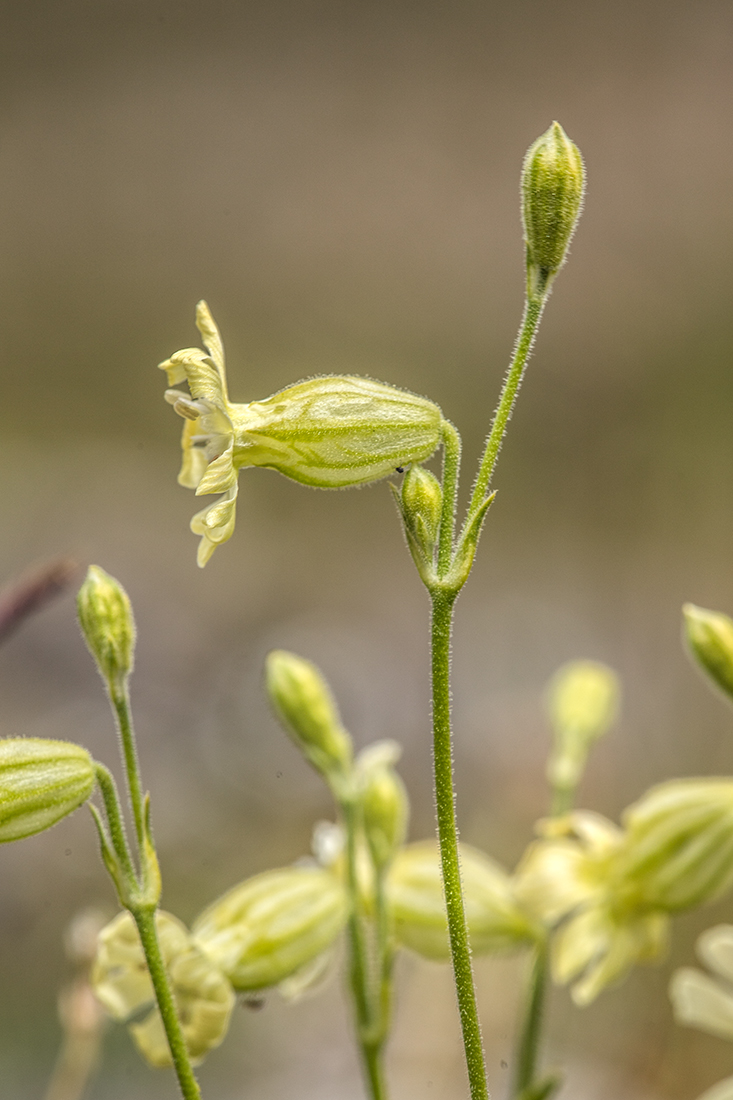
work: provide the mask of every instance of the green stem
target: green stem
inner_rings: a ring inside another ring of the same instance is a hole
[[[543,1016],[549,966],[549,943],[545,941],[536,947],[529,975],[515,1059],[515,1078],[512,1097],[519,1098],[525,1090],[536,1084],[538,1058],[542,1032]],[[550,817],[559,817],[571,811],[575,801],[576,787],[562,787],[552,784]]]
[[[355,1008],[357,1036],[366,1080],[371,1100],[387,1100],[382,1064],[383,1037],[380,1033],[379,1020],[375,1018],[375,1008],[372,985],[372,971],[362,919],[357,864],[358,807],[353,798],[339,800],[346,830],[347,887],[350,899],[350,914],[348,924],[350,988]]]
[[[468,514],[470,519],[483,502],[487,493],[501,446],[503,441],[541,317],[546,299],[546,295],[542,297],[530,298],[526,300],[521,324],[513,356],[507,373],[486,443],[484,453],[474,487]]]
[[[387,1100],[387,1094],[383,1070],[382,1043],[362,1042],[362,1053],[367,1081],[372,1100]]]
[[[536,1080],[539,1045],[542,1026],[544,1001],[547,978],[548,948],[546,942],[541,942],[535,949],[532,961],[521,1030],[518,1044],[514,1084],[511,1094],[513,1098],[519,1098]]]
[[[458,592],[436,588],[431,592],[432,604],[431,639],[435,791],[439,839],[451,952],[464,1047],[472,1100],[489,1100],[483,1049],[477,1008],[460,875],[453,775],[450,703],[450,654],[453,606]]]
[[[438,576],[442,578],[446,575],[450,567],[453,551],[457,493],[461,454],[461,441],[458,432],[450,422],[443,421],[443,431],[444,453],[442,488],[443,492],[441,514],[438,553]]]
[[[95,772],[105,808],[112,844],[124,876],[128,884],[137,886],[137,878],[134,868],[127,840],[119,798],[114,778],[107,768],[99,762],[95,762]]]
[[[386,1040],[389,1031],[391,1019],[391,991],[393,958],[394,954],[390,939],[390,923],[385,888],[386,867],[376,870],[375,902],[376,910],[376,942],[379,970],[378,1017],[375,1035],[381,1047]]]
[[[561,787],[553,786],[552,791],[550,817],[556,817],[563,816],[571,811],[574,803],[575,792],[575,788]]]
[[[144,802],[142,791],[138,758],[131,712],[128,687],[126,683],[121,688],[110,689],[110,697],[117,722],[135,829],[138,844],[142,852],[145,837],[145,825]]]
[[[155,919],[155,908],[148,906],[138,908],[132,913],[137,926],[160,1013],[168,1040],[174,1067],[184,1100],[201,1100],[201,1093],[192,1069],[173,996],[158,940]]]

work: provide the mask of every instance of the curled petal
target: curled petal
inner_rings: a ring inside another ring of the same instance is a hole
[[[197,495],[202,495],[225,492],[235,484],[237,479],[237,473],[234,468],[232,458],[232,445],[231,440],[227,450],[209,463],[197,487]]]
[[[604,988],[621,980],[633,965],[658,959],[665,952],[668,940],[669,918],[662,912],[652,912],[630,920],[618,920],[604,907],[599,905],[585,911],[572,918],[557,934],[553,947],[553,975],[560,984],[579,978],[572,990],[573,1001],[581,1007],[592,1002]]]
[[[158,368],[166,371],[168,379],[169,386],[173,387],[187,380],[187,375],[185,367],[185,363],[191,356],[204,354],[197,348],[187,348],[174,353],[174,355],[158,364]]]
[[[697,1028],[726,1039],[733,1040],[733,993],[702,972],[692,968],[682,968],[675,972],[670,987],[670,994],[678,1023]]]
[[[193,533],[201,536],[197,559],[199,566],[203,568],[217,547],[230,538],[234,531],[236,516],[236,500],[238,487],[236,483],[221,499],[194,515],[190,525]]]
[[[203,342],[218,372],[221,381],[224,398],[227,401],[227,392],[224,351],[220,333],[205,300],[200,300],[196,308],[196,325],[202,337]]]
[[[729,982],[733,984],[733,925],[723,924],[709,929],[700,936],[697,942],[697,952],[702,961],[711,969]]]
[[[182,457],[182,463],[178,478],[179,484],[189,489],[197,489],[206,471],[208,462],[204,448],[196,445],[194,441],[200,430],[200,421],[185,420],[181,439]]]
[[[199,1061],[224,1038],[235,999],[231,985],[217,967],[193,942],[185,926],[170,914],[160,911],[156,915],[156,923],[161,949],[169,975],[188,1051],[194,1061]],[[154,992],[136,926],[130,914],[125,911],[101,931],[92,977],[95,995],[114,1018],[124,1021],[154,1001]],[[141,1053],[153,1066],[164,1067],[171,1064],[170,1051],[158,1009],[154,1006],[142,1022],[131,1024],[129,1029]]]

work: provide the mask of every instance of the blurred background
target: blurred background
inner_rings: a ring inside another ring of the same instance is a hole
[[[61,553],[101,565],[124,583],[133,601],[140,635],[133,691],[140,748],[164,870],[164,905],[187,921],[234,881],[307,852],[313,822],[332,813],[326,793],[273,721],[262,693],[263,655],[276,645],[315,659],[331,681],[357,743],[397,737],[413,806],[412,839],[433,833],[429,738],[427,600],[410,562],[386,484],[350,492],[313,492],[262,469],[242,472],[237,533],[201,573],[187,522],[200,504],[177,484],[180,422],[164,403],[158,360],[196,342],[194,303],[205,296],[224,334],[232,400],[257,400],[308,374],[363,372],[432,397],[464,436],[464,490],[470,482],[520,318],[524,276],[517,184],[524,150],[557,117],[582,150],[589,170],[586,207],[567,267],[557,281],[494,483],[499,490],[472,579],[458,603],[454,661],[457,785],[462,836],[512,867],[546,805],[543,685],[559,663],[576,656],[604,660],[624,677],[623,718],[593,756],[580,801],[614,817],[649,785],[672,776],[733,771],[733,717],[692,668],[679,645],[682,601],[733,612],[733,275],[732,7],[721,0],[596,2],[381,0],[46,0],[4,7],[0,40],[0,328],[2,392],[0,580]],[[60,1039],[55,994],[70,972],[61,941],[70,917],[89,903],[116,909],[85,810],[47,834],[0,850],[0,1093],[18,1100],[41,1098]],[[666,989],[672,966],[691,962],[697,932],[733,915],[732,900],[676,922],[673,958],[664,967],[640,971],[582,1012],[557,990],[546,1058],[570,1066],[564,1098],[691,1098],[733,1069],[731,1046],[673,1024]],[[200,1071],[209,1100],[345,1100],[362,1096],[344,994],[337,980],[316,999],[287,1008],[273,996],[258,1014],[239,1008],[229,1038]],[[1,734],[75,739],[116,768],[115,736],[99,679],[77,631],[72,591],[25,625],[0,651]],[[466,1096],[448,968],[403,958],[398,969],[397,1015],[388,1064],[395,1098]],[[506,1089],[520,961],[476,963],[494,1096]],[[111,1027],[89,1098],[159,1100],[177,1095],[172,1075],[146,1069],[123,1028]]]

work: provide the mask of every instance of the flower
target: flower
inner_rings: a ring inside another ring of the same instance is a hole
[[[161,949],[171,983],[187,1048],[194,1064],[203,1060],[207,1052],[220,1044],[226,1034],[235,1000],[234,991],[225,976],[194,942],[185,927],[177,918],[163,911],[157,911],[156,924]],[[141,1021],[129,1024],[129,1030],[142,1055],[154,1067],[165,1067],[171,1064],[170,1050],[159,1011],[154,1005],[154,992],[137,929],[131,915],[123,911],[100,932],[92,979],[95,995],[112,1017],[125,1022],[146,1006],[153,1006]]]
[[[182,438],[183,459],[178,481],[200,495],[222,493],[218,501],[194,515],[190,528],[201,537],[197,561],[203,568],[217,546],[229,539],[234,531],[239,468],[246,466],[270,467],[296,481],[319,488],[349,487],[379,480],[400,467],[429,457],[441,441],[443,420],[439,407],[425,398],[370,379],[338,375],[315,378],[296,383],[265,400],[248,404],[232,404],[228,397],[223,346],[220,334],[204,300],[196,308],[196,323],[207,351],[187,347],[158,365],[167,372],[170,387],[187,381],[190,393],[171,387],[164,396],[185,421]]]
[[[445,901],[439,852],[435,841],[424,841],[406,845],[395,856],[387,878],[387,899],[396,943],[426,958],[441,961],[450,957]],[[472,951],[476,954],[506,953],[531,946],[543,938],[543,930],[517,902],[511,878],[500,865],[477,849],[460,844],[460,857],[466,919]]]
[[[247,993],[278,985],[306,971],[310,977],[314,964],[319,971],[324,958],[330,957],[331,949],[346,923],[349,907],[345,888],[337,876],[327,869],[315,866],[294,866],[264,872],[247,879],[230,890],[206,909],[196,920],[192,929],[194,942],[228,978],[235,990]]]
[[[520,903],[551,927],[558,926],[552,944],[552,967],[554,979],[561,984],[575,981],[571,994],[578,1005],[587,1005],[608,985],[621,980],[633,965],[658,958],[666,948],[669,918],[662,909],[634,904],[635,898],[629,897],[619,870],[627,842],[626,833],[600,815],[578,810],[561,818],[539,822],[542,839],[530,846],[517,869],[515,894]]]

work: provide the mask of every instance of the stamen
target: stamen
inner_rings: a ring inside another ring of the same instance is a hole
[[[165,392],[165,398],[173,407],[175,412],[182,417],[193,420],[205,415],[210,411],[208,406],[205,402],[198,400],[193,400],[186,394],[182,391],[174,389],[170,389]]]

